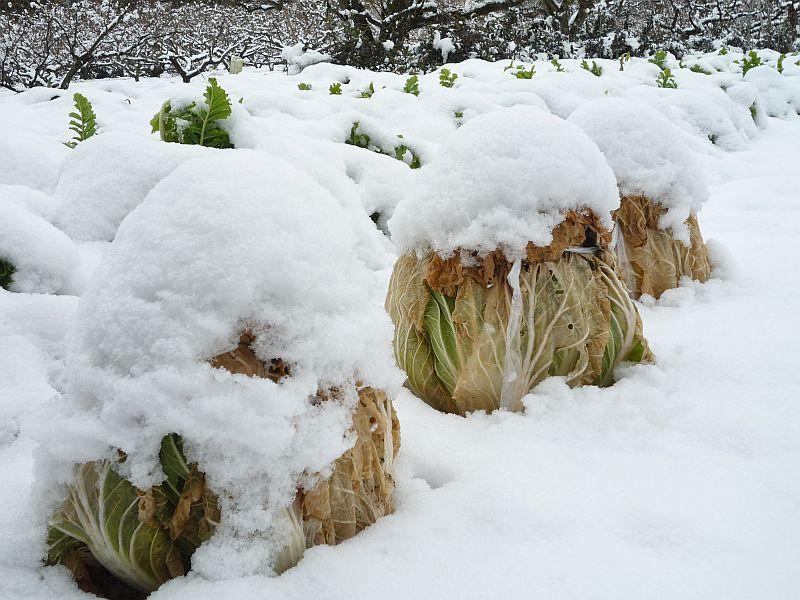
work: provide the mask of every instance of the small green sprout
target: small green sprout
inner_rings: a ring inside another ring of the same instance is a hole
[[[564,72],[565,70],[561,64],[555,56],[554,58],[550,60],[550,62],[555,68],[557,73],[558,72]]]
[[[602,70],[603,72],[602,66],[598,65],[593,59],[591,67],[588,62],[584,59],[579,66],[583,69],[598,77],[602,76]]]
[[[786,53],[782,53],[778,59],[777,64],[777,71],[782,74],[784,69],[783,64],[784,61],[786,57]]]
[[[349,137],[345,141],[346,144],[353,145],[362,148],[369,149],[370,145],[370,137],[365,133],[358,132],[360,124],[357,120],[352,126]]]
[[[763,64],[762,60],[755,51],[751,50],[748,54],[743,57],[742,64],[742,73],[743,77],[750,69],[759,66]]]
[[[79,142],[84,141],[96,134],[96,116],[90,102],[86,97],[79,93],[73,95],[75,110],[69,113],[71,119],[69,123],[69,129],[75,133],[72,139],[64,144],[71,148],[75,148]]]
[[[407,164],[410,168],[415,169],[421,167],[421,162],[419,156],[404,143],[400,143],[394,148],[392,152],[388,152],[373,144],[369,135],[363,132],[359,131],[360,123],[357,121],[352,124],[350,134],[344,143],[385,155],[393,157],[398,160]],[[398,139],[402,140],[403,136],[399,133]]]
[[[664,88],[677,89],[678,85],[670,69],[667,67],[662,70],[659,76],[656,81],[657,87]]]
[[[203,146],[221,149],[234,148],[228,133],[219,123],[225,120],[232,114],[232,106],[227,92],[218,85],[216,78],[209,78],[209,83],[204,94],[205,105],[194,102],[173,111],[169,100],[164,103],[161,109],[151,120],[152,133],[159,133],[162,141]]]
[[[364,90],[360,90],[360,98],[367,99],[371,98],[375,92],[375,90],[373,82],[370,82],[369,86]]]
[[[711,72],[708,71],[698,64],[694,64],[690,66],[690,71],[697,73],[708,75],[711,75]]]
[[[408,164],[411,169],[415,169],[420,168],[421,164],[419,156],[415,153],[405,144],[401,144],[395,148],[395,158],[400,161]],[[398,138],[403,138],[399,134]]]
[[[522,65],[517,66],[513,74],[517,79],[531,79],[535,73],[535,67],[532,63],[529,70],[525,70]]]
[[[309,91],[312,89],[312,85],[304,82],[297,85],[298,89],[302,91]]]
[[[419,88],[419,79],[417,75],[411,75],[406,81],[403,90],[406,93],[412,94],[415,96],[419,96],[420,91]]]
[[[456,73],[452,73],[448,68],[442,68],[440,72],[439,78],[439,82],[442,87],[448,88],[452,88],[458,76]]]
[[[329,94],[332,95],[341,95],[342,93],[342,84],[339,82],[333,82],[329,87]]]
[[[666,66],[667,54],[666,50],[659,50],[647,61],[655,65],[664,70]]]

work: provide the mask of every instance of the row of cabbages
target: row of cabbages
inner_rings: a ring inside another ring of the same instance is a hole
[[[402,383],[437,410],[462,414],[478,410],[524,410],[523,397],[547,376],[563,376],[569,385],[611,385],[619,363],[653,361],[634,300],[644,294],[656,297],[686,277],[705,281],[712,271],[695,216],[707,194],[701,171],[667,118],[640,100],[609,97],[587,102],[564,119],[536,106],[501,108],[465,120],[409,185],[387,225],[399,254],[387,289],[375,294],[388,242],[358,204],[341,200],[349,182],[332,183],[325,166],[310,162],[302,169],[279,156],[277,141],[244,149],[242,120],[209,119],[224,150],[162,143],[111,132],[80,144],[62,169],[61,194],[77,198],[87,185],[108,188],[117,177],[121,200],[81,212],[67,202],[51,212],[38,208],[74,239],[113,239],[82,295],[69,362],[66,390],[38,431],[47,451],[40,459],[42,506],[55,513],[48,532],[48,563],[66,565],[81,588],[111,598],[150,591],[190,570],[215,579],[291,568],[313,544],[338,544],[393,511],[394,461],[401,438],[392,400]],[[165,105],[152,124],[163,136],[197,135],[169,115],[186,110],[211,112],[202,100],[181,98]],[[33,214],[47,197],[19,190],[20,214]],[[39,291],[70,291],[69,275]],[[408,169],[401,162],[375,154],[381,164]],[[69,253],[48,244],[54,258],[70,261]],[[70,238],[37,215],[53,237]],[[55,432],[70,431],[69,439],[55,444]],[[98,170],[97,160],[115,168]]]

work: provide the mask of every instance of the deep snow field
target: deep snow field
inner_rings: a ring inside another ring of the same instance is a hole
[[[743,78],[733,52],[671,62],[678,89],[656,88],[660,68],[646,61],[602,61],[604,74],[598,78],[565,59],[563,73],[541,60],[532,79],[516,79],[499,63],[473,61],[447,66],[460,76],[452,89],[439,86],[437,72],[420,77],[420,96],[402,92],[406,77],[322,64],[295,75],[251,71],[217,78],[236,102],[229,132],[237,150],[214,150],[165,144],[150,134],[149,120],[165,99],[189,93],[199,99],[207,82],[104,80],[76,84],[69,90],[34,89],[18,95],[0,95],[0,254],[18,263],[17,291],[0,293],[0,599],[86,598],[63,567],[42,567],[49,506],[40,491],[58,476],[34,463],[89,457],[91,427],[63,414],[72,372],[85,375],[74,355],[94,340],[79,330],[93,315],[75,315],[87,289],[95,301],[104,281],[91,281],[94,269],[107,276],[112,265],[143,269],[135,256],[105,261],[120,223],[136,217],[149,191],[181,164],[200,156],[206,182],[252,195],[283,193],[282,172],[325,189],[339,204],[354,243],[343,247],[364,263],[371,304],[381,307],[395,254],[389,238],[375,228],[369,216],[379,211],[382,230],[397,203],[413,192],[419,172],[391,157],[343,143],[357,120],[378,148],[393,149],[400,134],[424,165],[436,159],[439,145],[463,123],[481,114],[527,104],[566,118],[582,104],[607,95],[637,98],[667,116],[705,174],[711,193],[698,218],[715,260],[714,278],[705,284],[691,282],[638,305],[656,364],[621,367],[613,387],[569,389],[559,378],[547,379],[525,398],[525,413],[472,414],[466,418],[438,413],[403,389],[395,400],[403,443],[395,464],[397,511],[348,541],[307,550],[300,564],[278,577],[240,572],[233,578],[205,563],[201,572],[170,581],[150,596],[153,600],[248,599],[516,599],[793,599],[800,589],[800,310],[800,257],[796,249],[800,199],[800,69],[787,59],[783,74],[776,72],[774,52]],[[72,150],[64,146],[74,91],[87,95],[98,116],[99,134]],[[145,202],[167,204],[166,190],[186,206],[187,229],[200,219],[211,229],[216,217],[195,212],[175,183]],[[314,224],[301,239],[324,262],[327,228],[336,228],[335,214],[330,223]],[[323,284],[300,280],[297,293],[339,300],[333,275]],[[217,155],[242,153],[248,156],[228,160],[214,173]],[[343,82],[342,96],[327,93],[333,81]],[[127,242],[135,247],[135,226],[127,224]],[[376,91],[370,99],[357,97],[372,82]],[[308,251],[286,239],[286,253]],[[690,64],[700,64],[713,75],[689,71]]]

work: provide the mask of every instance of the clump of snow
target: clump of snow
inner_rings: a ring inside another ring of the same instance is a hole
[[[110,132],[97,135],[79,144],[70,154],[64,162],[55,192],[55,199],[58,205],[53,214],[54,223],[76,240],[95,241],[111,241],[123,219],[143,200],[152,187],[185,160],[201,155],[204,149],[194,146],[161,142],[157,138],[123,132]]]
[[[70,151],[64,144],[48,136],[29,134],[24,135],[8,132],[0,138],[0,183],[7,185],[24,185],[47,193],[51,193],[57,181],[61,163]]]
[[[46,220],[16,203],[8,201],[0,194],[0,258],[11,262],[16,270],[9,290],[19,292],[52,293],[68,291],[71,275],[80,262],[77,250],[72,240]]]
[[[563,220],[562,212],[569,209],[590,209],[610,223],[610,212],[619,206],[619,198],[613,173],[595,144],[578,127],[534,107],[514,107],[476,117],[464,125],[444,143],[437,158],[428,166],[422,168],[420,189],[398,205],[388,227],[401,251],[432,249],[444,256],[462,248],[487,253],[499,247],[510,256],[521,253],[529,242],[546,247],[552,240],[552,229]]]
[[[354,442],[347,433],[356,396],[353,380],[392,391],[403,381],[391,357],[392,328],[387,315],[370,297],[371,274],[358,257],[357,239],[345,213],[330,193],[286,161],[259,152],[238,150],[185,162],[151,191],[146,200],[124,220],[82,299],[69,368],[69,386],[59,414],[37,434],[51,439],[53,428],[73,431],[69,441],[48,444],[53,459],[69,464],[101,457],[120,447],[127,452],[126,468],[136,486],[146,487],[162,480],[157,458],[160,439],[173,431],[184,436],[188,458],[200,464],[213,488],[222,493],[223,520],[214,539],[197,553],[192,564],[207,577],[218,578],[269,571],[269,561],[282,547],[284,525],[277,517],[309,474],[322,472]],[[255,350],[264,361],[279,357],[290,365],[291,375],[279,384],[211,368],[208,359],[237,347],[239,333],[249,328],[257,338]],[[309,399],[328,385],[342,386],[346,401],[313,403]]]
[[[306,50],[302,42],[294,45],[284,47],[281,52],[281,58],[286,61],[289,74],[296,74],[300,72],[305,68],[312,65],[331,60],[331,56],[327,54],[312,50]]]
[[[689,241],[684,221],[693,213],[698,211],[708,195],[707,183],[695,156],[681,139],[674,126],[659,112],[639,100],[622,98],[602,98],[583,105],[570,116],[569,121],[582,128],[599,147],[614,172],[622,195],[643,195],[669,209],[661,218],[661,227],[671,227],[678,238]]]
[[[449,55],[454,52],[456,48],[451,38],[449,37],[442,37],[439,31],[435,31],[433,41],[433,47],[440,51],[444,63],[446,63]]]
[[[403,162],[392,157],[342,143],[352,124],[345,114],[334,123],[323,123],[324,134],[337,141],[320,140],[314,137],[289,134],[270,136],[261,138],[255,148],[263,152],[263,162],[270,162],[274,156],[279,156],[299,169],[332,194],[347,213],[350,226],[358,239],[359,258],[372,270],[391,269],[395,258],[392,244],[375,226],[370,217],[376,211],[388,216],[402,196],[407,192],[411,176],[416,172]],[[384,296],[381,290],[378,302],[382,305]]]
[[[750,82],[737,80],[730,83],[722,83],[724,91],[734,104],[738,105],[740,109],[750,114],[752,120],[760,127],[766,127],[765,112],[760,95],[756,86]]]

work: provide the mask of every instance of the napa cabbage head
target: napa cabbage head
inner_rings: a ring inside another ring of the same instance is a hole
[[[610,253],[565,253],[556,260],[534,262],[520,259],[488,286],[477,277],[462,274],[458,282],[435,290],[428,284],[430,255],[421,258],[412,252],[400,257],[395,266],[385,304],[396,326],[394,345],[396,360],[407,375],[407,385],[415,394],[439,410],[461,414],[477,410],[522,410],[521,398],[547,376],[563,376],[569,385],[611,385],[615,368],[623,361],[639,362],[651,358],[642,330],[641,321],[625,287],[616,275]]]

